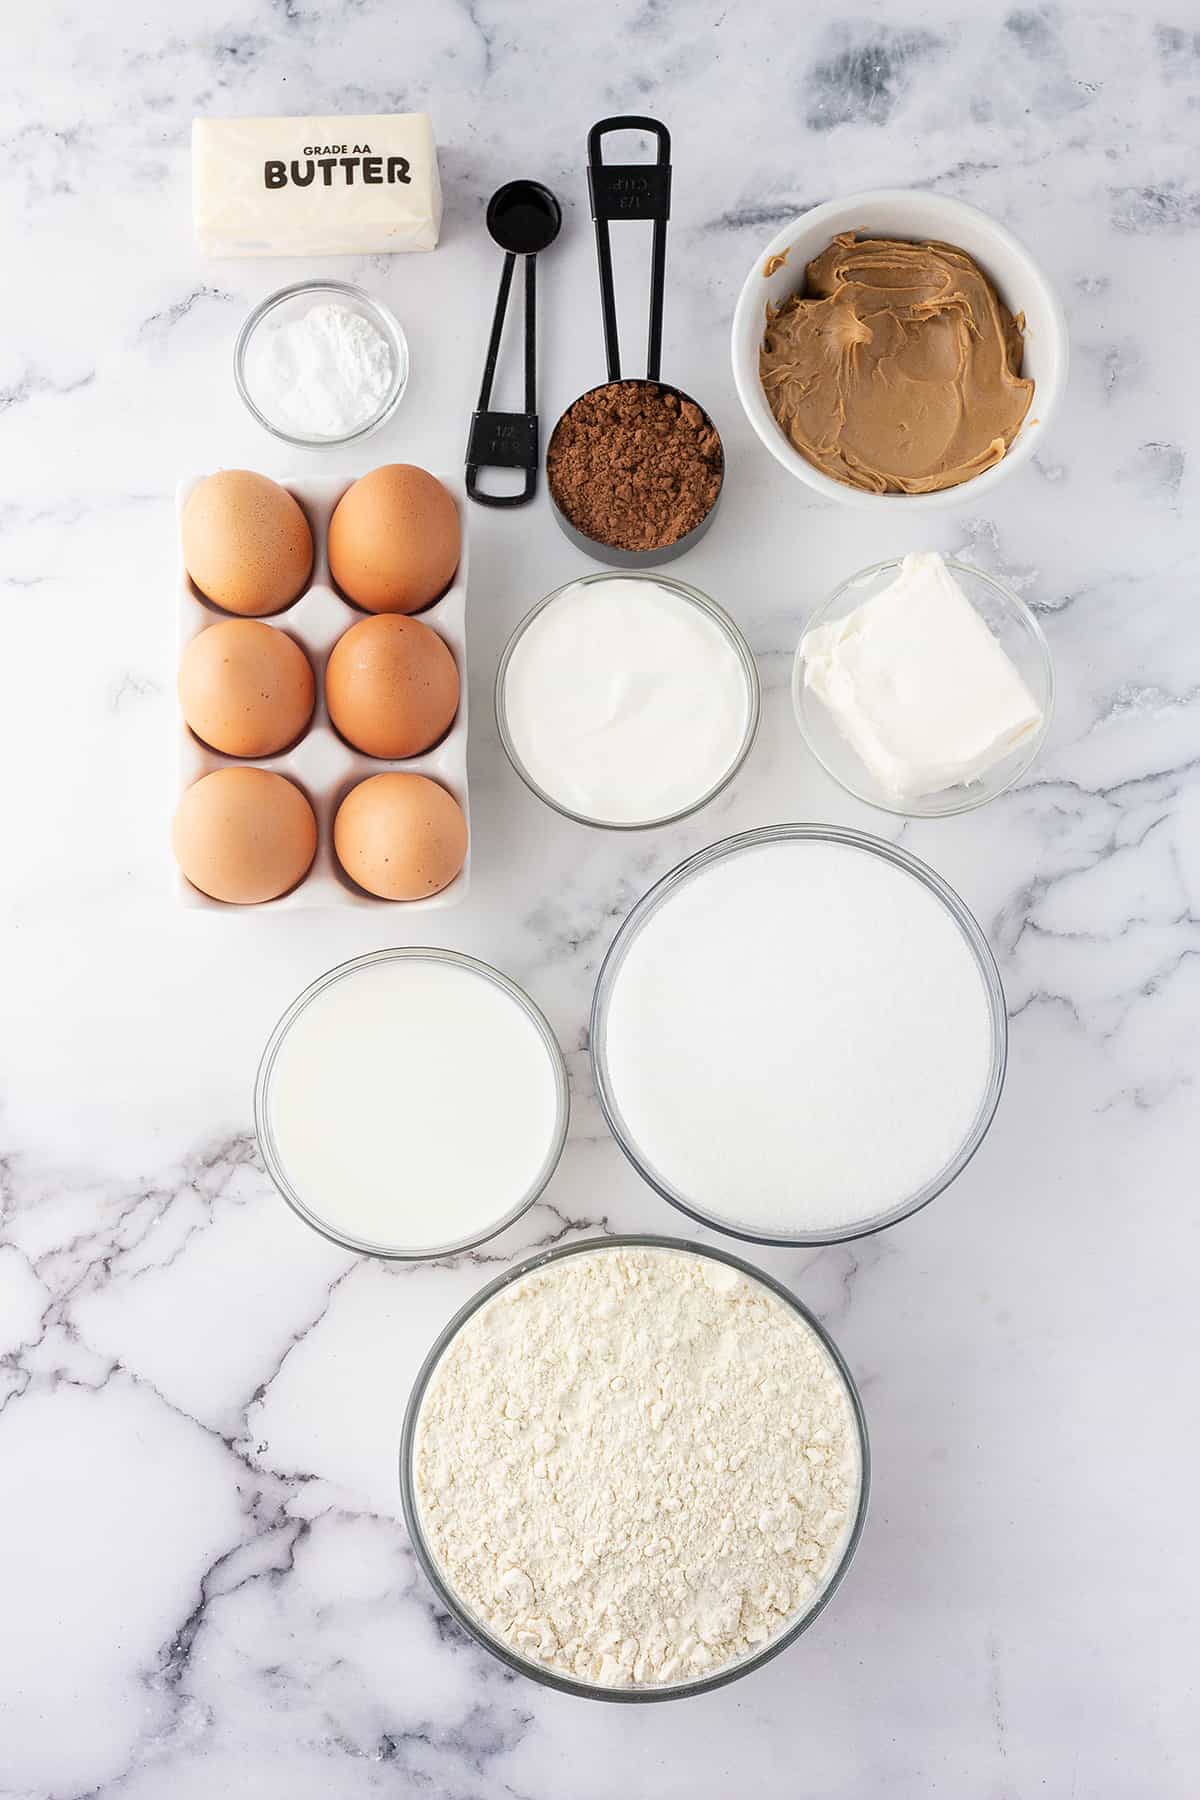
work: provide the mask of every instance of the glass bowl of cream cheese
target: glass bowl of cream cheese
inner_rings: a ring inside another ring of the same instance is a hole
[[[1028,773],[1043,744],[1053,711],[1054,675],[1049,647],[1035,615],[1013,590],[991,574],[931,551],[877,563],[845,580],[814,612],[800,641],[793,666],[792,700],[800,731],[817,761],[843,789],[868,804],[901,817],[945,817],[973,810],[1010,789]]]

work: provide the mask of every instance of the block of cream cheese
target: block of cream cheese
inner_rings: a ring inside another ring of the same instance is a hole
[[[842,732],[880,785],[897,800],[911,800],[978,779],[1041,725],[1041,712],[1019,673],[938,553],[915,553],[904,557],[899,574],[889,585],[844,618],[815,628],[801,642],[805,683],[829,709]]]
[[[423,114],[340,117],[208,119],[194,121],[192,135],[194,225],[202,248],[212,256],[309,256],[431,250],[438,242],[442,210],[438,164],[430,120]]]

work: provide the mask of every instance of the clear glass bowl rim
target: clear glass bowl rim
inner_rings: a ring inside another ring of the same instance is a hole
[[[1005,996],[995,959],[981,927],[956,891],[932,868],[907,851],[862,831],[826,824],[786,824],[760,828],[726,838],[692,855],[666,873],[636,902],[619,927],[602,962],[595,986],[589,1022],[589,1054],[595,1089],[606,1124],[628,1161],[647,1184],[696,1224],[746,1242],[775,1248],[824,1246],[868,1236],[910,1217],[948,1188],[970,1162],[989,1131],[1003,1088],[1007,1063],[1008,1030]],[[947,908],[973,955],[987,995],[991,1028],[991,1065],[974,1123],[951,1162],[913,1195],[885,1213],[838,1228],[816,1232],[769,1235],[703,1211],[675,1192],[641,1155],[625,1127],[614,1094],[604,1046],[608,1006],[624,957],[639,930],[674,892],[705,869],[757,845],[788,841],[825,842],[846,845],[876,856],[917,879]]]
[[[866,585],[885,574],[899,571],[903,557],[886,558],[847,577],[819,603],[805,623],[793,660],[790,689],[793,713],[803,741],[816,762],[844,792],[879,811],[901,818],[951,818],[973,811],[1008,792],[1027,774],[1041,752],[1052,718],[1055,700],[1055,677],[1053,660],[1045,634],[1034,612],[1009,585],[991,573],[947,555],[942,560],[950,571],[982,582],[1000,596],[1006,606],[1019,617],[1037,651],[1043,672],[1045,688],[1042,723],[1026,742],[1001,786],[986,790],[985,781],[940,791],[946,795],[961,791],[962,800],[934,809],[913,810],[899,801],[890,801],[879,791],[868,792],[851,782],[821,754],[806,728],[802,705],[805,636],[822,624],[851,588]]]
[[[606,1702],[642,1704],[687,1698],[727,1685],[761,1667],[795,1642],[815,1621],[839,1588],[857,1549],[864,1528],[871,1486],[871,1457],[866,1419],[858,1387],[840,1350],[820,1320],[781,1281],[721,1247],[655,1234],[617,1234],[590,1238],[537,1253],[492,1279],[459,1309],[441,1331],[416,1376],[406,1408],[399,1455],[401,1501],[405,1522],[417,1561],[448,1612],[471,1637],[511,1669],[547,1687],[584,1698]],[[444,1352],[462,1327],[496,1294],[530,1272],[567,1257],[610,1248],[651,1246],[713,1260],[735,1269],[774,1293],[813,1331],[829,1355],[844,1384],[855,1423],[859,1447],[860,1485],[855,1517],[837,1563],[809,1608],[760,1649],[702,1678],[656,1687],[605,1687],[578,1681],[525,1659],[496,1637],[459,1602],[424,1539],[415,1492],[413,1461],[417,1423],[426,1388]]]
[[[738,775],[756,741],[761,715],[761,681],[753,651],[731,615],[707,594],[673,576],[653,571],[614,569],[585,573],[559,585],[534,605],[519,622],[507,642],[499,662],[494,689],[494,709],[500,741],[511,766],[531,793],[561,816],[594,829],[627,832],[655,829],[688,818],[715,799]],[[675,812],[646,821],[620,822],[601,820],[573,810],[542,789],[525,768],[510,735],[505,704],[505,680],[509,664],[526,630],[545,609],[575,586],[614,581],[649,582],[674,591],[703,611],[719,627],[737,654],[748,684],[748,714],[746,730],[736,756],[721,778],[698,799]]]
[[[254,1120],[258,1147],[269,1177],[284,1200],[305,1223],[329,1241],[356,1253],[399,1262],[425,1262],[472,1249],[496,1236],[522,1216],[541,1195],[555,1171],[565,1145],[570,1113],[569,1083],[562,1049],[544,1015],[523,989],[491,965],[458,952],[438,947],[407,946],[381,949],[348,959],[325,972],[304,989],[282,1014],[271,1033],[259,1063],[254,1089]],[[435,1247],[412,1250],[373,1243],[341,1233],[311,1210],[291,1185],[275,1143],[270,1121],[271,1079],[278,1054],[295,1019],[330,986],[368,966],[390,960],[419,960],[446,963],[486,979],[519,1004],[540,1034],[549,1055],[556,1091],[556,1114],[554,1130],[547,1154],[530,1190],[509,1212],[478,1234]]]
[[[398,320],[386,305],[356,285],[334,279],[310,278],[272,292],[255,306],[243,322],[234,346],[234,379],[239,396],[254,419],[276,439],[303,449],[335,449],[360,440],[378,430],[394,412],[406,389],[409,372],[409,350],[406,336]],[[391,387],[375,416],[353,431],[339,437],[309,437],[290,433],[269,419],[252,397],[246,380],[245,363],[252,337],[275,308],[300,295],[330,293],[353,301],[372,315],[393,346],[395,365]]]

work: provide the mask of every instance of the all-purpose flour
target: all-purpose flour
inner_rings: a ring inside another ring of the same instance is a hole
[[[845,1382],[818,1336],[770,1290],[715,1259],[650,1246],[614,1246],[555,1260],[500,1291],[465,1324],[441,1358],[422,1400],[413,1470],[419,1516],[429,1547],[464,1606],[516,1652],[580,1680],[606,1686],[702,1678],[769,1641],[814,1601],[839,1562],[857,1508],[861,1477],[858,1434]]]
[[[946,905],[915,876],[861,847],[816,839],[782,839],[749,845],[702,869],[672,893],[636,934],[616,975],[600,1044],[616,1105],[634,1149],[679,1197],[714,1218],[773,1235],[834,1230],[876,1217],[908,1199],[952,1160],[972,1130],[986,1087],[993,1053],[988,995],[973,952]]]

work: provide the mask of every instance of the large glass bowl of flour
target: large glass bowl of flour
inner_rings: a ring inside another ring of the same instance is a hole
[[[823,825],[781,825],[728,838],[679,865],[645,895],[622,924],[601,967],[593,1002],[589,1043],[596,1088],[606,1120],[625,1155],[648,1183],[692,1219],[751,1242],[815,1246],[860,1237],[905,1219],[939,1194],[966,1168],[989,1128],[1003,1086],[1007,1045],[1006,1009],[999,974],[982,930],[954,890],[915,856],[865,833]]]
[[[787,1648],[817,1619],[844,1578],[862,1533],[869,1497],[870,1459],[865,1417],[850,1370],[822,1326],[784,1285],[725,1251],[675,1238],[625,1235],[585,1240],[532,1257],[491,1281],[449,1321],[417,1375],[406,1411],[400,1453],[401,1499],[416,1558],[443,1604],[460,1626],[511,1669],[549,1687],[590,1699],[639,1703],[685,1698],[741,1678]]]

